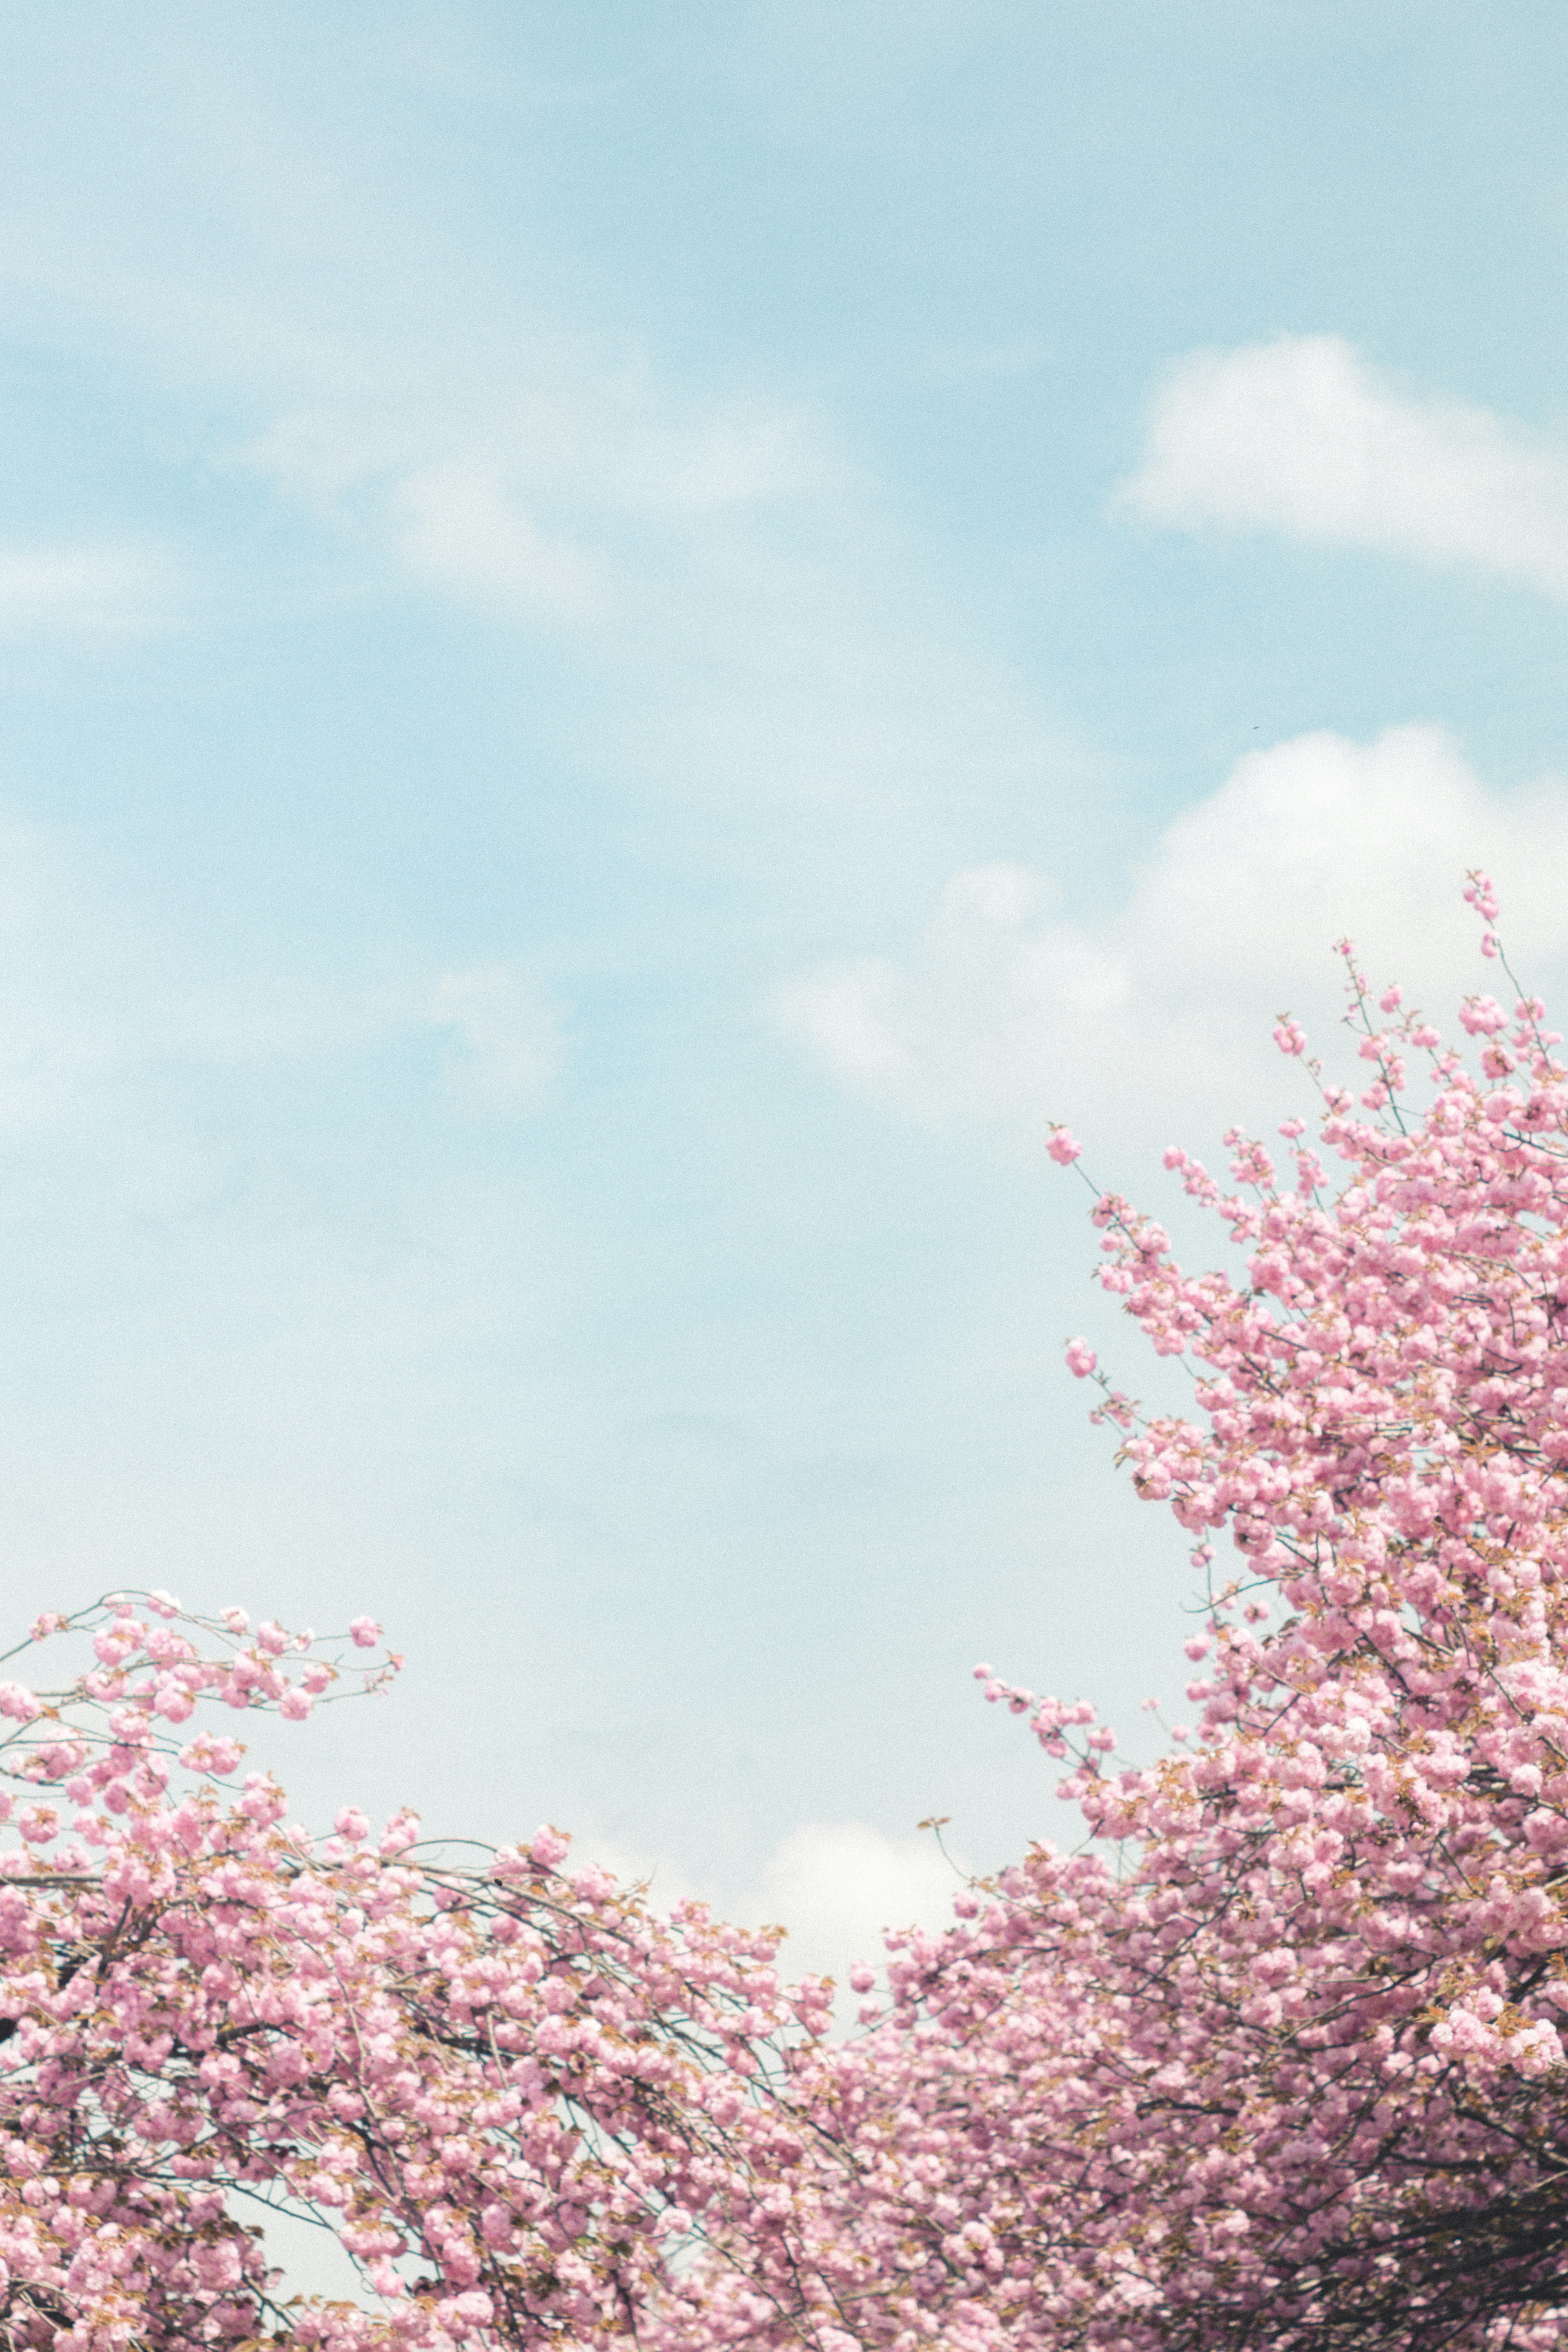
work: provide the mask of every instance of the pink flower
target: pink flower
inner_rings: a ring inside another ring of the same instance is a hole
[[[221,1777],[228,1775],[236,1769],[245,1752],[240,1743],[226,1738],[218,1738],[205,1729],[185,1748],[180,1751],[179,1761],[187,1769]]]
[[[1495,1035],[1507,1028],[1508,1016],[1495,998],[1489,995],[1472,995],[1465,1000],[1460,1008],[1460,1022],[1469,1034]]]
[[[381,1628],[375,1620],[368,1616],[360,1616],[350,1622],[349,1631],[353,1643],[360,1648],[374,1647],[381,1637]]]
[[[405,1851],[418,1841],[420,1823],[418,1815],[405,1808],[394,1816],[384,1831],[378,1844],[378,1851],[384,1858],[389,1858]]]
[[[1060,1165],[1070,1165],[1081,1156],[1082,1145],[1066,1127],[1058,1124],[1052,1127],[1047,1145],[1048,1155]]]
[[[489,2325],[493,2317],[493,2306],[490,2296],[481,2289],[468,2289],[454,2297],[445,2299],[436,2305],[436,2314],[443,2327],[452,2336],[460,2339]]]
[[[1070,1371],[1079,1379],[1091,1375],[1097,1369],[1097,1354],[1085,1339],[1079,1337],[1068,1342],[1065,1353],[1065,1361]]]

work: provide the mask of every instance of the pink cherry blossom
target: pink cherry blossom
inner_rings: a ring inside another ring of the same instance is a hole
[[[1184,1271],[1164,1227],[1117,1195],[1096,1198],[1100,1282],[1146,1343],[1192,1376],[1190,1405],[1147,1414],[1106,1381],[1091,1419],[1112,1425],[1137,1495],[1171,1511],[1191,1550],[1200,1626],[1184,1642],[1194,1720],[1153,1763],[1124,1763],[1090,1699],[1051,1697],[978,1666],[985,1699],[1025,1719],[1073,1812],[1068,1835],[957,1890],[949,1925],[889,1933],[883,1969],[854,1968],[860,2031],[835,2038],[831,1983],[781,1975],[777,1934],[728,1927],[691,1902],[663,1918],[549,1827],[455,1868],[405,1810],[380,1831],[346,1805],[328,1840],[286,1825],[287,1798],[229,1734],[258,1710],[301,1717],[319,1690],[383,1686],[397,1664],[353,1665],[382,1637],[367,1617],[334,1643],[126,1593],[33,1632],[85,1637],[93,1661],[74,1682],[0,1684],[0,2346],[7,2352],[1568,2352],[1563,2105],[1568,2074],[1568,1084],[1536,998],[1468,1000],[1470,1062],[1389,989],[1374,1003],[1349,943],[1341,943],[1363,1094],[1322,1077],[1318,1150],[1288,1120],[1289,1171],[1240,1129],[1227,1136],[1229,1187],[1176,1147],[1165,1165],[1240,1259],[1229,1273]],[[273,2203],[315,2217],[359,2267],[362,2304],[289,2298],[247,2218]],[[1466,894],[1497,940],[1496,891],[1476,874]]]

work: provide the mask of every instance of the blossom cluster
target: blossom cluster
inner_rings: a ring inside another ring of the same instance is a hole
[[[1361,1095],[1325,1082],[1317,1144],[1287,1122],[1288,1176],[1261,1141],[1233,1131],[1226,1184],[1180,1149],[1166,1162],[1241,1253],[1237,1272],[1185,1273],[1163,1226],[1112,1194],[1096,1199],[1104,1283],[1155,1349],[1191,1370],[1192,1412],[1148,1417],[1106,1385],[1135,1486],[1187,1530],[1206,1598],[1187,1696],[1200,1713],[1194,1751],[1116,1771],[1088,1706],[1045,1702],[979,1668],[988,1696],[1029,1717],[1048,1752],[1064,1754],[1091,1840],[1068,1857],[1045,1845],[963,1905],[946,1933],[895,1938],[888,2000],[859,2041],[817,2053],[807,2107],[818,2130],[785,2233],[795,2274],[830,2282],[848,2341],[895,2347],[1289,2347],[1295,2351],[1568,2344],[1568,1079],[1538,999],[1469,998],[1460,1013],[1479,1068],[1388,990],[1374,999],[1347,946],[1349,1018],[1370,1073]],[[1490,884],[1473,877],[1489,954],[1504,963]],[[1284,1015],[1278,1042],[1294,1058],[1305,1041]],[[1068,1368],[1100,1378],[1078,1340]],[[755,2326],[732,2340],[787,2342]]]
[[[722,1927],[695,1905],[663,1921],[598,1870],[570,1871],[568,1841],[550,1827],[463,1873],[421,1853],[416,1818],[402,1813],[374,1841],[363,1815],[345,1807],[328,1840],[284,1826],[284,1795],[269,1774],[238,1771],[238,1743],[205,1731],[172,1755],[161,1729],[203,1698],[242,1710],[321,1694],[343,1670],[312,1637],[184,1618],[165,1595],[142,1595],[37,1625],[33,1639],[85,1632],[95,1663],[64,1690],[4,1685],[10,1732],[0,1764],[26,1802],[0,1799],[13,1838],[0,1863],[0,2343],[79,2352],[280,2341],[323,2351],[610,2340],[655,2299],[658,2283],[737,2176],[733,2126],[771,2092],[783,2053],[826,2030],[832,1988],[811,1979],[785,1993],[772,1965],[777,1937]],[[362,2302],[291,2301],[247,2213],[272,2205],[325,2221],[360,2268]],[[366,1619],[351,1638],[374,1646],[378,1632]]]

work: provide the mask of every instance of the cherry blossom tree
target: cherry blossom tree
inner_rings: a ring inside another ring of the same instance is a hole
[[[34,1628],[34,1643],[89,1639],[93,1664],[47,1693],[42,1674],[0,1685],[10,1843],[0,1859],[0,2345],[60,2347],[577,2346],[1053,2352],[1352,2352],[1568,2344],[1568,1079],[1537,999],[1476,994],[1461,1009],[1473,1064],[1388,989],[1374,996],[1346,949],[1351,1016],[1367,1071],[1359,1095],[1323,1077],[1318,1138],[1289,1119],[1283,1159],[1236,1130],[1226,1184],[1178,1149],[1166,1164],[1240,1253],[1231,1273],[1184,1273],[1161,1226],[1115,1195],[1096,1194],[1105,1286],[1191,1386],[1190,1410],[1145,1413],[1069,1343],[1142,1496],[1168,1506],[1189,1538],[1205,1603],[1189,1651],[1197,1725],[1154,1767],[1123,1768],[1092,1707],[1039,1698],[981,1668],[986,1694],[1030,1724],[1088,1833],[962,1892],[949,1929],[892,1936],[884,1985],[859,1969],[860,2032],[835,2041],[826,1984],[782,1985],[774,1944],[686,1908],[666,1921],[595,1870],[573,1871],[555,1831],[454,1870],[400,1816],[377,1840],[351,1811],[322,1843],[284,1824],[282,1793],[195,1710],[309,1712],[380,1639],[366,1620],[334,1644],[136,1595]],[[321,2217],[362,2268],[361,2303],[289,2302],[254,2226],[258,2199]],[[1468,889],[1503,972],[1489,884]],[[1294,1060],[1306,1040],[1287,1016],[1275,1035]]]
[[[854,2345],[1309,2348],[1561,2346],[1568,2333],[1568,1081],[1538,1000],[1470,997],[1460,1017],[1479,1055],[1475,1070],[1389,988],[1374,1001],[1346,947],[1352,1020],[1369,1071],[1362,1095],[1325,1084],[1320,1151],[1287,1123],[1288,1177],[1261,1143],[1233,1132],[1228,1188],[1178,1149],[1166,1163],[1240,1247],[1240,1273],[1184,1274],[1163,1228],[1114,1195],[1096,1198],[1106,1284],[1159,1352],[1190,1369],[1192,1412],[1147,1416],[1106,1381],[1100,1402],[1141,1495],[1168,1506],[1190,1538],[1210,1601],[1193,1641],[1197,1741],[1150,1769],[1112,1770],[1112,1738],[1086,1706],[1042,1701],[981,1671],[990,1697],[1027,1717],[1092,1833],[1087,1850],[1061,1856],[1047,1845],[965,1900],[947,1934],[895,1938],[889,2000],[867,2004],[861,2039],[812,2054],[808,2163],[781,2176],[776,2239],[752,2242],[711,2289],[744,2341],[787,2341],[789,2326],[762,2322],[754,2284],[805,2281],[791,2320],[829,2318]],[[1490,884],[1476,875],[1468,894],[1488,922],[1483,952],[1500,955]],[[1067,1353],[1080,1377],[1100,1377],[1083,1340]],[[1275,1034],[1292,1057],[1306,1042],[1288,1017]],[[1070,1165],[1079,1147],[1058,1129],[1052,1154]]]
[[[784,1999],[771,1964],[776,1939],[713,1924],[699,1906],[660,1921],[596,1869],[566,1874],[567,1841],[550,1828],[466,1871],[421,1856],[415,1818],[402,1814],[373,1843],[363,1816],[346,1809],[324,1843],[285,1824],[281,1789],[257,1770],[225,1798],[243,1751],[230,1736],[177,1731],[202,1704],[300,1717],[342,1676],[349,1647],[245,1619],[194,1620],[159,1593],[115,1598],[73,1619],[40,1619],[29,1646],[85,1633],[94,1663],[53,1694],[14,1680],[0,1684],[11,1845],[0,1865],[0,2344],[72,2352],[283,2341],[304,2347],[592,2344],[626,2336],[716,2200],[736,2211],[737,2119],[768,2097],[795,2045],[824,2030],[832,1989],[809,1980]],[[272,2205],[322,2220],[362,2268],[363,2305],[285,2301],[256,2224]],[[746,2161],[774,2147],[775,2135],[752,2129]],[[351,1643],[374,1648],[379,1630],[360,1620]]]

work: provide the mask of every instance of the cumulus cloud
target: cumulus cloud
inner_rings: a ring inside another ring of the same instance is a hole
[[[651,1904],[663,1912],[693,1896],[709,1901],[716,1915],[748,1927],[782,1926],[788,1931],[780,1967],[784,1976],[832,1975],[843,1991],[851,1968],[862,1960],[879,1969],[885,1959],[884,1931],[912,1927],[937,1929],[951,1924],[952,1899],[965,1883],[960,1866],[946,1857],[929,1831],[896,1839],[860,1821],[805,1822],[785,1833],[749,1886],[742,1888],[697,1888],[677,1862],[637,1853],[610,1837],[588,1835],[580,1849],[626,1883],[647,1882]],[[853,2014],[853,2001],[841,2013]]]
[[[1153,402],[1142,467],[1119,493],[1120,502],[1160,522],[1190,528],[1211,524],[1280,531],[1318,544],[1366,547],[1443,565],[1469,564],[1526,583],[1554,597],[1568,596],[1568,440],[1536,431],[1459,399],[1415,395],[1372,367],[1341,336],[1311,335],[1186,356],[1173,367]]]
[[[1247,1112],[1279,1011],[1300,1012],[1331,1060],[1339,1003],[1334,940],[1352,935],[1377,981],[1398,975],[1441,1012],[1469,990],[1497,984],[1497,968],[1479,962],[1476,927],[1459,896],[1465,871],[1484,865],[1500,882],[1510,956],[1532,982],[1568,950],[1568,787],[1553,778],[1506,796],[1485,786],[1440,728],[1413,724],[1362,745],[1325,730],[1245,756],[1217,791],[1169,824],[1120,910],[1093,924],[1063,912],[1049,877],[1024,866],[990,864],[949,882],[922,934],[904,953],[841,959],[792,976],[774,993],[773,1012],[783,1033],[845,1089],[928,1126],[1036,1137],[1047,1117],[1126,1125],[1201,1108],[1226,1120]]]
[[[896,1841],[861,1822],[805,1823],[788,1833],[771,1855],[755,1885],[737,1901],[733,1916],[744,1924],[784,1924],[789,1931],[783,1961],[788,1975],[832,1974],[843,1987],[851,1966],[861,1959],[880,1967],[885,1929],[914,1926],[938,1928],[951,1922],[952,1899],[963,1882],[929,1832]]]
[[[458,1091],[471,1108],[514,1115],[532,1109],[542,1099],[564,1058],[560,1011],[513,967],[502,964],[447,974],[439,980],[432,1000],[431,1017],[436,1025],[452,1029],[459,1045],[453,1075]]]

